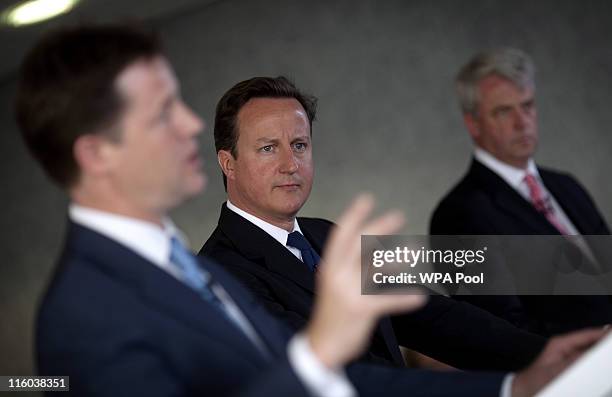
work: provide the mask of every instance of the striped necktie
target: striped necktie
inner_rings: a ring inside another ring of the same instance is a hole
[[[524,180],[529,190],[530,198],[532,204],[538,212],[542,213],[551,224],[563,235],[569,235],[567,228],[562,223],[556,215],[554,209],[549,200],[543,197],[543,193],[539,183],[534,176],[529,173],[525,175]]]

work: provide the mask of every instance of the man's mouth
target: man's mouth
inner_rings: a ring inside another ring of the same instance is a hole
[[[202,166],[202,159],[199,153],[197,150],[187,157],[187,163],[191,166],[195,168],[201,168]]]
[[[285,183],[287,184],[282,184],[275,186],[278,188],[280,188],[284,190],[295,190],[300,188],[300,184],[298,183]]]

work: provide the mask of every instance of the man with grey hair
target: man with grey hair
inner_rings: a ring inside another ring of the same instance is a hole
[[[442,200],[434,212],[430,225],[430,234],[447,235],[609,235],[610,230],[588,193],[572,176],[536,166],[533,159],[538,142],[537,113],[535,99],[535,67],[530,57],[520,49],[500,48],[476,54],[460,71],[456,79],[456,87],[465,125],[475,145],[472,163],[466,175]],[[612,302],[608,296],[472,296],[463,298],[529,331],[547,336],[586,326],[612,323]]]

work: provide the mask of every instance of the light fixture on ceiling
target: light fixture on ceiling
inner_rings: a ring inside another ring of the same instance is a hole
[[[12,26],[22,26],[37,23],[52,18],[65,13],[69,11],[77,4],[79,0],[31,0],[10,7],[0,14],[0,21],[4,24]]]

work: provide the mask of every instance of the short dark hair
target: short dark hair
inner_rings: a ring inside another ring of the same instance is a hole
[[[238,113],[247,102],[254,98],[295,98],[304,108],[310,124],[310,130],[312,135],[312,124],[316,116],[317,98],[302,92],[287,78],[283,76],[276,77],[255,77],[238,83],[228,90],[219,101],[216,108],[214,131],[215,148],[217,153],[221,150],[229,151],[235,159],[238,155],[236,146],[238,141],[237,120]],[[227,189],[227,181],[223,173],[224,184]]]
[[[157,34],[137,24],[128,25],[111,24],[62,28],[45,35],[26,56],[21,66],[16,101],[16,118],[26,145],[51,179],[65,189],[78,181],[79,169],[73,154],[73,146],[79,136],[89,133],[106,133],[117,139],[121,138],[109,132],[121,113],[123,102],[115,87],[115,79],[127,66],[139,59],[149,59],[162,54],[161,44]]]

